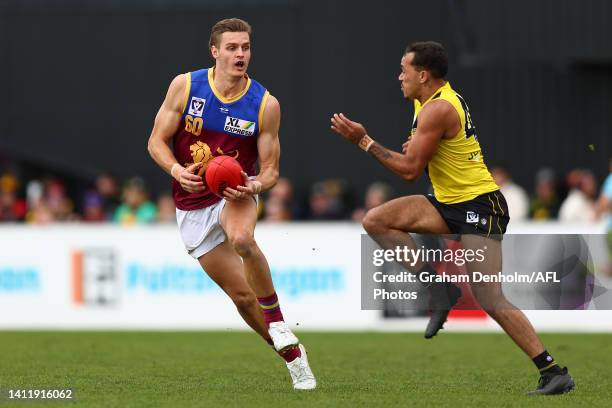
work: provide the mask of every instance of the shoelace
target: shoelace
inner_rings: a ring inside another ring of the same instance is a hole
[[[544,387],[549,383],[552,378],[552,376],[544,375],[542,375],[539,380],[538,384],[538,388],[540,389]]]
[[[298,369],[298,377],[302,379],[307,378],[305,379],[310,379],[314,378],[308,371],[308,367],[305,360],[306,359],[300,358],[300,361],[297,367]]]
[[[567,367],[563,367],[559,373],[546,374],[542,375],[541,376],[538,383],[538,388],[540,389],[547,385],[552,379],[555,375],[566,375],[567,373]]]

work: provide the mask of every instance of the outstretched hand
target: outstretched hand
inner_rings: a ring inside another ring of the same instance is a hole
[[[343,113],[337,114],[335,112],[331,119],[331,129],[340,135],[344,138],[352,143],[357,145],[361,140],[367,133],[366,129],[361,123],[355,122],[346,117]]]

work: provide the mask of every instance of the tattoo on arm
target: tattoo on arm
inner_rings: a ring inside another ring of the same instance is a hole
[[[380,160],[387,160],[392,157],[388,149],[381,145],[376,142],[369,148],[368,152],[371,154],[371,155]]]

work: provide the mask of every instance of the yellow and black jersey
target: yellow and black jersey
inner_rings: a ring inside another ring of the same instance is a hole
[[[445,100],[453,106],[459,115],[461,127],[458,133],[450,139],[441,139],[437,152],[427,165],[427,172],[432,184],[435,197],[441,203],[451,204],[465,202],[483,194],[491,192],[499,189],[484,162],[483,156],[470,115],[468,107],[464,99],[456,92],[452,88],[448,81],[446,84],[434,92],[432,96],[422,105],[415,99],[415,111],[411,135],[415,134],[418,124],[418,114],[425,105],[433,100]]]

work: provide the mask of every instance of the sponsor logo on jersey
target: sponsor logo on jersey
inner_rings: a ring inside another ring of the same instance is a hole
[[[253,136],[255,127],[255,122],[245,120],[228,116],[227,115],[225,123],[224,131],[242,136]]]
[[[478,214],[473,212],[474,211],[467,211],[466,214],[466,223],[471,223],[473,224],[478,223],[479,219],[479,215]]]
[[[205,103],[205,99],[200,98],[195,96],[192,96],[189,106],[188,114],[193,116],[200,117],[202,116]]]
[[[219,109],[222,114],[226,114],[229,113],[229,110],[226,108],[222,106]]]
[[[478,161],[478,162],[482,161],[481,151],[477,151],[469,153],[468,158],[469,161]]]

